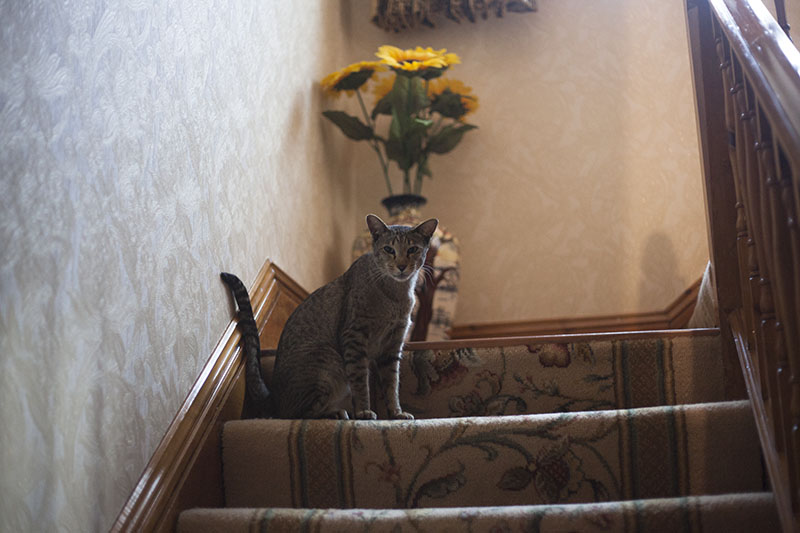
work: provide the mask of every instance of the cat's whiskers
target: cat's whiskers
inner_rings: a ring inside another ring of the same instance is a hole
[[[423,272],[423,276],[427,281],[432,282],[434,281],[434,277],[435,271],[433,267],[427,264],[425,264],[419,269]]]

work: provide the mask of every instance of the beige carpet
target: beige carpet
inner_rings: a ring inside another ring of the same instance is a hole
[[[645,340],[608,340],[602,337],[582,343],[535,343],[500,347],[408,352],[401,368],[401,404],[419,418],[413,421],[244,420],[227,423],[222,436],[224,490],[228,509],[195,510],[181,515],[180,528],[184,533],[206,531],[700,531],[778,531],[777,515],[762,466],[759,445],[749,402],[725,401],[718,335],[671,335]]]
[[[413,421],[250,420],[227,423],[223,435],[223,460],[227,505],[235,507],[399,508],[570,503],[758,491],[762,489],[762,475],[754,423],[747,402],[725,402],[685,406],[558,414],[460,418]]]
[[[745,533],[778,531],[778,523],[771,493],[753,493],[729,495],[569,505],[488,507],[401,510],[271,509],[200,509],[183,513],[179,523],[178,533],[204,532],[211,533],[286,533],[302,531],[332,533],[350,533],[354,532],[387,533],[427,531],[432,532],[460,532],[464,531],[501,533],[512,532],[562,533],[569,532],[594,533],[608,532],[631,533],[647,532],[652,533]]]
[[[537,413],[613,409],[710,402],[724,400],[722,367],[717,336],[676,337],[660,339],[600,341],[563,344],[543,343],[505,347],[407,352],[402,364],[401,405],[419,418]]]

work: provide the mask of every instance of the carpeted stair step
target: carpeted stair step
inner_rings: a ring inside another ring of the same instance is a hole
[[[458,418],[408,421],[244,420],[226,423],[222,436],[225,503],[230,507],[373,508],[457,507],[578,503],[761,491],[764,487],[758,442],[749,403],[743,401],[703,404],[556,414]]]
[[[661,337],[621,339],[602,334],[573,336],[576,342],[520,341],[498,341],[498,345],[407,351],[401,364],[400,397],[403,408],[419,418],[532,414],[619,409],[722,401],[724,397],[724,377],[720,354],[719,336],[717,330],[708,330],[705,334],[663,333]],[[263,358],[264,378],[269,382],[273,359]],[[385,418],[384,403],[379,397],[372,407]]]
[[[317,509],[197,509],[182,513],[178,525],[178,533],[249,533],[253,531],[276,532],[316,531],[323,533],[362,531],[373,533],[389,532],[504,531],[536,531],[540,533],[574,531],[586,533],[611,532],[687,533],[700,531],[734,533],[749,533],[755,531],[777,531],[779,527],[772,493],[734,494],[587,504],[388,510],[355,509],[351,510]]]
[[[536,342],[495,346],[434,349],[406,352],[401,368],[401,405],[418,418],[549,413],[632,408],[722,401],[724,397],[724,376],[721,362],[719,335],[715,333],[704,335],[688,335],[677,333],[657,338],[623,339],[609,340],[607,335],[597,335],[570,343]]]

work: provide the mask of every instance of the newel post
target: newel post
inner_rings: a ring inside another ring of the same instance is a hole
[[[687,29],[697,113],[697,130],[702,166],[710,258],[715,272],[723,357],[725,366],[726,394],[729,399],[746,397],[746,391],[729,318],[731,313],[741,308],[741,292],[739,286],[739,263],[737,249],[736,216],[736,192],[729,155],[728,138],[726,131],[722,81],[710,8],[707,0],[685,0]]]

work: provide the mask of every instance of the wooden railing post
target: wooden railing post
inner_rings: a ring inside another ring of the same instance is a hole
[[[726,397],[731,398],[742,398],[746,396],[745,387],[728,316],[742,305],[739,284],[740,275],[737,248],[737,200],[729,154],[728,139],[714,133],[726,130],[724,101],[720,97],[723,93],[722,81],[710,10],[706,0],[687,0],[686,5],[687,29],[692,61],[692,74],[694,83],[697,109],[697,130],[702,163],[709,251],[715,270],[720,325],[726,384]]]

